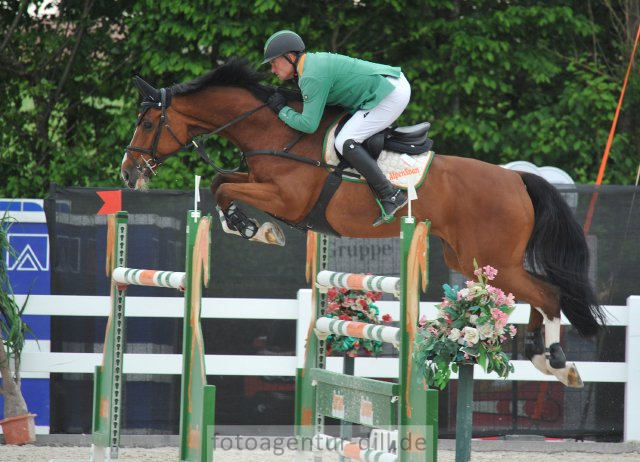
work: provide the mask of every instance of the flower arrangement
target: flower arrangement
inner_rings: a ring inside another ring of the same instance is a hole
[[[327,292],[328,301],[326,317],[349,321],[355,321],[373,324],[387,324],[392,322],[392,317],[386,314],[380,319],[378,307],[373,304],[381,298],[382,292],[354,290],[341,288],[330,288]],[[370,356],[375,356],[379,354],[382,348],[383,342],[367,339],[336,335],[332,334],[326,338],[327,354],[340,355],[346,355],[350,357],[356,357],[361,351]]]
[[[429,385],[443,389],[450,379],[451,372],[458,372],[458,365],[462,363],[477,363],[487,372],[495,371],[500,377],[507,377],[514,369],[506,353],[502,352],[502,345],[506,340],[515,336],[517,331],[514,325],[507,324],[509,315],[515,307],[513,294],[505,295],[503,291],[488,284],[497,274],[497,270],[490,266],[479,268],[474,260],[475,275],[479,281],[466,281],[466,287],[460,289],[456,286],[443,285],[444,295],[442,302],[438,306],[438,318],[434,321],[420,320],[419,337],[417,341],[415,357]]]

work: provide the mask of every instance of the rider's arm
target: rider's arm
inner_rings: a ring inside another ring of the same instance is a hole
[[[322,117],[330,89],[330,86],[315,78],[309,77],[301,80],[300,85],[303,97],[303,110],[301,114],[290,107],[286,106],[279,113],[279,118],[292,128],[307,133],[314,133],[318,127]]]

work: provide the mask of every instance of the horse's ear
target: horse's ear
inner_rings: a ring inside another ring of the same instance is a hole
[[[136,75],[134,78],[134,82],[139,91],[140,94],[143,98],[148,97],[156,101],[160,101],[160,92],[140,77]]]

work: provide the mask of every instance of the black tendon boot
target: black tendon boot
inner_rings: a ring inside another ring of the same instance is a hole
[[[376,219],[373,223],[374,227],[386,223],[391,223],[394,219],[393,215],[408,202],[407,194],[402,190],[395,188],[381,171],[376,162],[362,145],[352,140],[348,140],[344,143],[342,155],[367,181],[379,196],[382,210],[381,216]]]

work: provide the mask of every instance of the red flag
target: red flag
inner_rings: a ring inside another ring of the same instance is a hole
[[[104,204],[97,213],[98,215],[107,214],[111,214],[122,210],[122,190],[114,190],[112,191],[98,191],[97,193],[99,197],[103,200]]]

